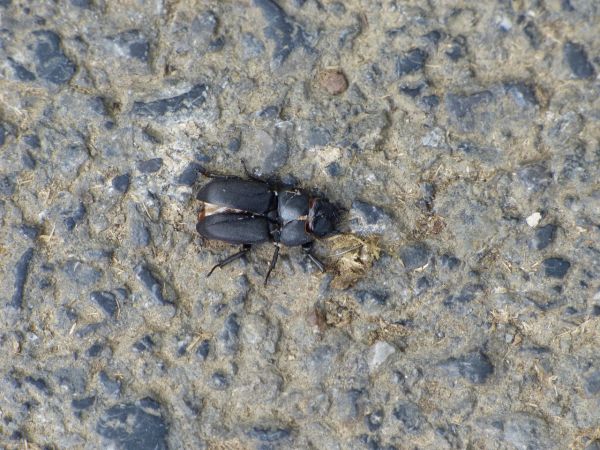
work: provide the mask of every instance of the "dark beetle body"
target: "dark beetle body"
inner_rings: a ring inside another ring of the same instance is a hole
[[[310,247],[315,239],[324,237],[334,232],[338,218],[338,209],[325,199],[310,196],[305,190],[284,188],[278,189],[265,182],[235,178],[215,178],[200,189],[197,199],[203,202],[203,208],[200,213],[197,228],[198,233],[206,238],[244,245],[244,250],[216,266],[221,267],[246,253],[250,245],[273,241],[277,246],[267,277],[275,264],[280,244],[287,246],[303,246],[313,261],[322,268],[321,264],[310,253]]]
[[[244,180],[233,178],[221,178],[213,180],[201,188],[197,196],[204,204],[199,216],[199,221],[196,228],[199,234],[209,239],[221,240],[233,244],[257,244],[271,240],[270,226],[268,216],[275,206],[275,195],[265,183]]]
[[[197,223],[197,231],[203,236],[209,239],[219,240],[234,244],[259,244],[270,240],[270,234],[269,223],[267,219],[263,217],[258,217],[246,216],[242,214],[222,213],[206,216]]]
[[[269,185],[258,181],[246,180],[235,178],[216,178],[201,188],[196,198],[204,202],[239,210],[249,213],[261,214],[262,215],[266,214],[273,208],[275,194],[269,187]]]

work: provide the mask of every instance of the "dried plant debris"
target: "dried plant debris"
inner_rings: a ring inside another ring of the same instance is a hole
[[[333,237],[329,242],[331,246],[332,267],[334,267],[335,275],[331,285],[335,289],[345,289],[350,287],[363,277],[373,264],[379,258],[381,251],[379,244],[379,237],[375,236],[364,238],[358,237],[352,234],[341,234]]]
[[[437,215],[423,215],[417,222],[417,226],[413,232],[414,239],[421,239],[432,235],[434,236],[439,234],[446,228],[446,224],[443,218]]]
[[[377,328],[370,332],[368,338],[370,345],[378,341],[392,341],[392,342],[401,337],[407,336],[409,333],[407,326],[402,323],[394,321],[388,321],[380,318],[377,323]]]
[[[346,297],[339,299],[331,298],[325,301],[323,309],[321,312],[323,321],[326,326],[342,327],[350,324],[352,321],[355,314],[354,305]]]

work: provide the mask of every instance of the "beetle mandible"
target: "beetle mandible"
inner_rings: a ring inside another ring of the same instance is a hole
[[[196,228],[199,234],[207,239],[223,241],[232,244],[242,244],[242,250],[226,258],[214,266],[206,276],[210,276],[216,268],[221,268],[248,253],[252,245],[272,241],[276,247],[263,283],[266,285],[269,277],[276,264],[281,244],[290,247],[301,246],[312,262],[323,272],[324,266],[311,252],[314,240],[335,234],[340,211],[334,204],[323,198],[312,196],[305,190],[292,188],[278,188],[267,182],[256,180],[247,180],[235,177],[216,177],[201,188],[196,197],[202,204]]]

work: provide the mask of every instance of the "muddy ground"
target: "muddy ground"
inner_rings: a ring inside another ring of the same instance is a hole
[[[0,448],[258,449],[600,449],[600,183],[600,39],[600,5],[587,0],[497,2],[356,0],[125,1],[73,0],[63,2],[0,0]],[[244,176],[243,159],[253,175],[314,189],[344,208],[343,237],[318,242],[316,252],[330,268],[322,275],[296,248],[285,249],[267,287],[262,286],[273,246],[265,245],[206,279],[207,270],[237,248],[200,239],[194,229],[199,206],[194,195],[206,180],[201,170]]]

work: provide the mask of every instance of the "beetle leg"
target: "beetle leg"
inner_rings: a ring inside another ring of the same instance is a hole
[[[245,159],[241,158],[240,161],[243,167],[245,173],[247,177],[251,179],[255,179],[251,171],[247,167]],[[261,181],[260,179],[259,181]]]
[[[214,266],[209,272],[207,275],[207,278],[211,276],[215,269],[224,267],[226,265],[242,257],[246,254],[248,253],[252,246],[248,244],[244,244],[242,250],[239,252],[228,257]]]
[[[202,167],[197,171],[200,173],[204,176],[208,178],[215,179],[226,179],[224,180],[233,179],[242,179],[238,176],[232,175],[226,175],[218,173],[215,173],[208,170],[203,167]]]
[[[314,243],[310,242],[309,243],[302,245],[303,250],[304,252],[317,268],[322,272],[324,272],[324,264],[315,256],[311,252],[313,244]]]
[[[264,286],[268,285],[267,284],[268,279],[272,271],[276,264],[280,247],[276,242],[275,246],[275,250],[264,281]]]

